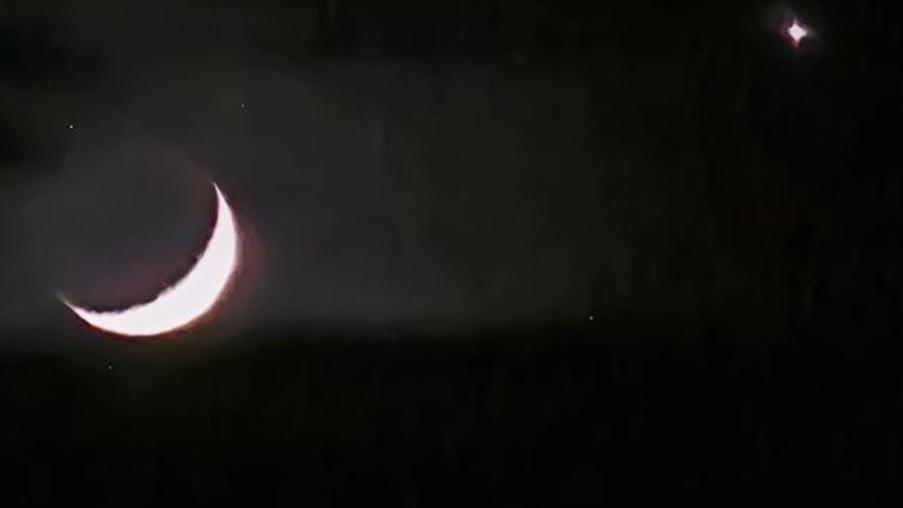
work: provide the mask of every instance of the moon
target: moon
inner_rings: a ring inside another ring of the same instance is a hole
[[[187,274],[152,300],[115,311],[97,311],[78,306],[61,295],[60,300],[82,320],[94,328],[123,336],[144,337],[159,335],[185,328],[203,316],[218,302],[236,269],[239,249],[239,237],[233,213],[218,186],[214,182],[213,186],[217,199],[217,217],[213,231],[203,251]]]

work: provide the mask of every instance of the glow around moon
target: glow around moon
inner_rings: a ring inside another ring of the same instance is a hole
[[[190,271],[181,279],[149,302],[135,305],[121,310],[99,312],[80,307],[63,298],[62,302],[86,323],[98,329],[126,336],[154,336],[184,328],[200,318],[215,305],[231,278],[237,265],[239,245],[238,233],[233,214],[225,198],[218,187],[214,185],[217,198],[217,219],[211,236],[204,250]]]

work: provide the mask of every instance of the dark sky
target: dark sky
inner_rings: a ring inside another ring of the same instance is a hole
[[[621,492],[631,499],[710,495],[727,507],[796,493],[810,505],[852,505],[899,490],[903,436],[903,344],[903,177],[900,153],[902,16],[890,1],[561,0],[0,1],[0,326],[0,447],[2,506],[62,505],[80,497],[96,504],[167,506],[171,500],[314,506],[607,506]],[[146,341],[115,340],[79,322],[56,298],[60,292],[82,304],[106,309],[148,299],[187,271],[212,227],[214,180],[231,200],[243,235],[241,271],[223,304],[193,330]],[[780,32],[795,15],[813,31],[798,49]]]
[[[698,2],[547,2],[536,0],[441,2],[321,2],[51,2],[6,4],[0,12],[0,159],[3,249],[0,292],[16,296],[0,308],[0,323],[9,328],[77,327],[54,298],[58,290],[87,305],[114,306],[146,297],[185,271],[210,226],[214,199],[207,183],[215,179],[233,201],[246,235],[247,261],[222,323],[437,326],[586,320],[588,316],[692,319],[718,312],[778,314],[804,300],[818,276],[810,257],[836,239],[839,195],[851,187],[866,189],[846,202],[887,187],[883,169],[851,182],[856,159],[892,145],[875,137],[875,111],[892,121],[900,110],[881,106],[900,89],[894,47],[900,31],[881,22],[887,14],[866,1],[845,11],[835,2],[791,4]],[[780,34],[781,24],[794,12],[818,35],[797,51]]]

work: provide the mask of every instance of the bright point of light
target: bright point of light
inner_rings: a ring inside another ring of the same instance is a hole
[[[809,35],[809,31],[804,27],[800,25],[798,21],[794,19],[791,25],[787,30],[787,33],[793,41],[795,45],[799,45],[803,39]]]
[[[70,124],[72,123],[68,124],[68,128],[71,130],[74,130],[74,124]]]

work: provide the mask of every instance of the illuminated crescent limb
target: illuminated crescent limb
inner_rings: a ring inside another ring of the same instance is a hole
[[[79,317],[93,327],[120,335],[131,336],[153,336],[183,328],[200,318],[214,306],[234,273],[237,264],[238,250],[238,233],[233,214],[225,198],[218,187],[214,184],[217,200],[217,218],[211,237],[197,261],[186,275],[151,301],[121,310],[105,312],[98,312],[79,307],[61,296],[61,301]]]

